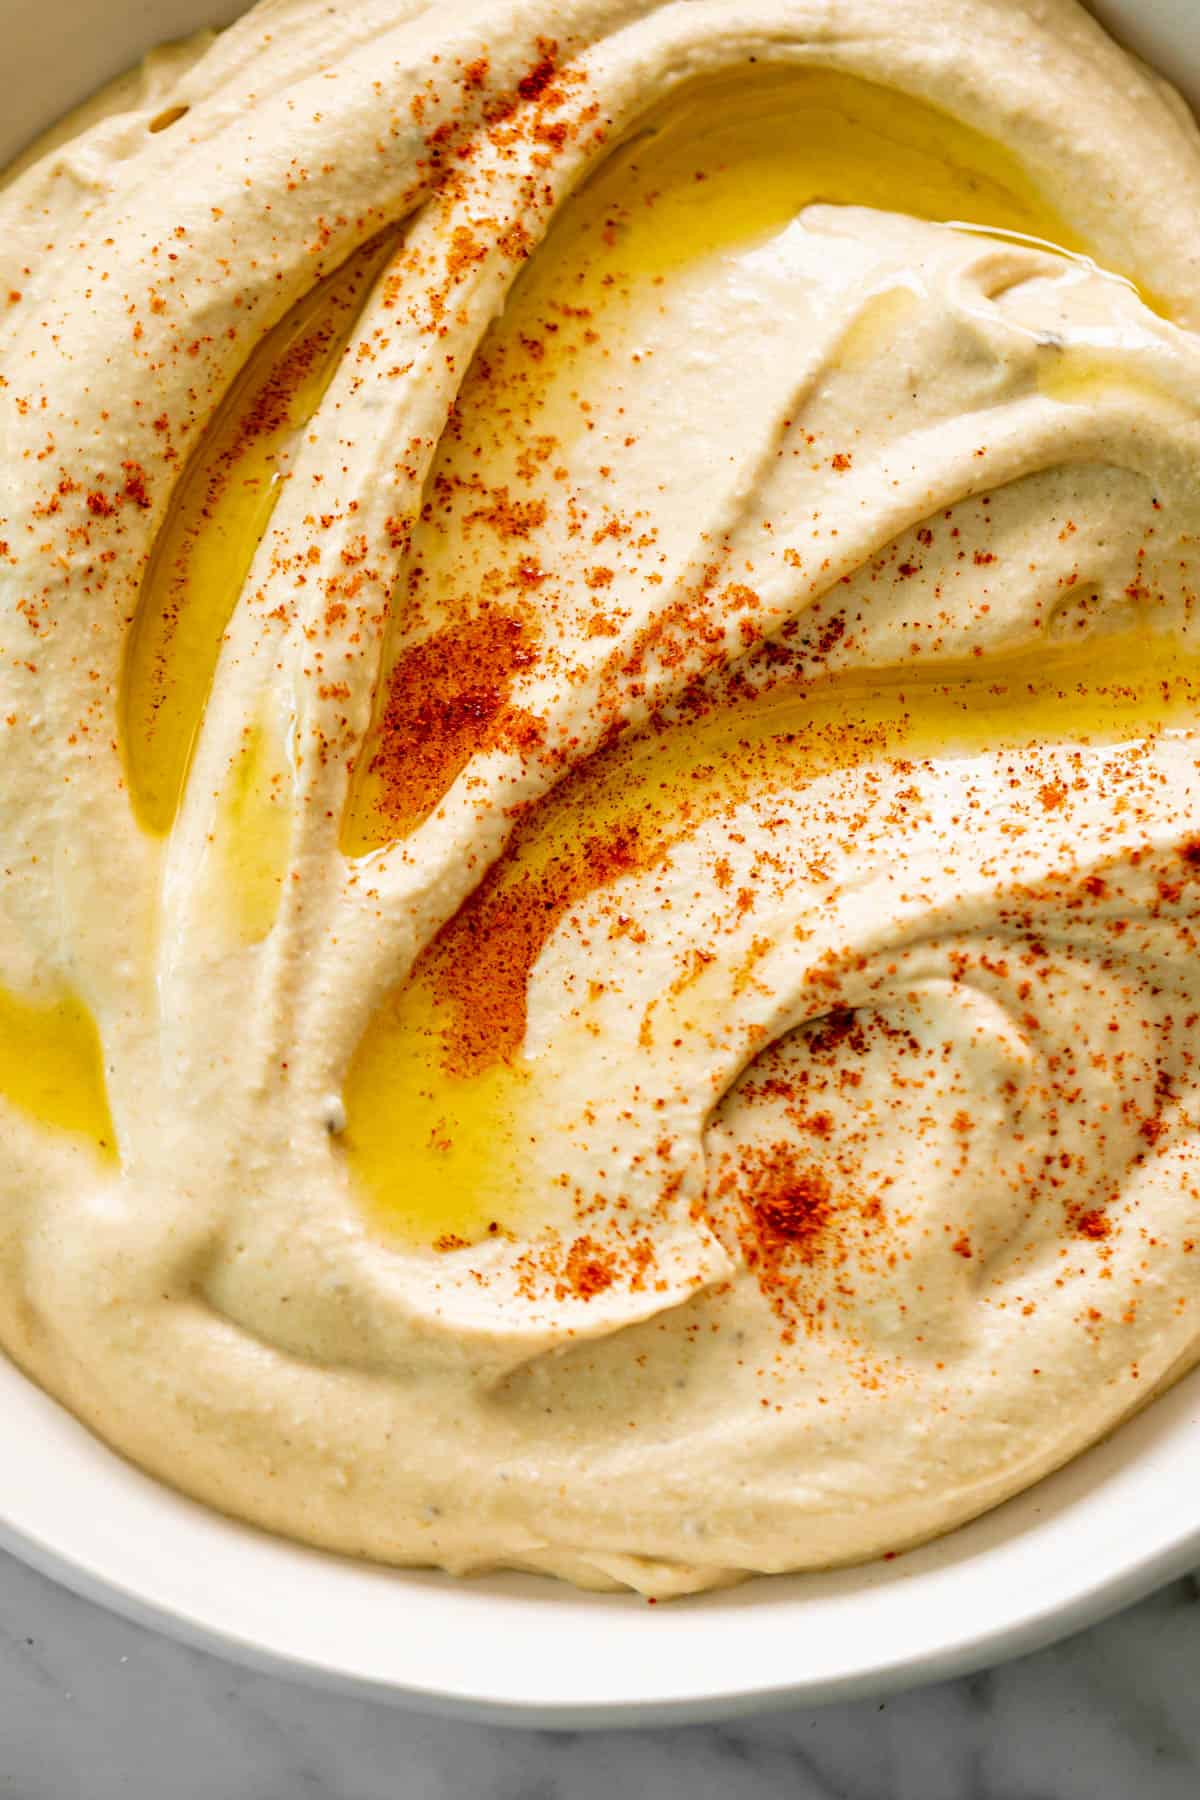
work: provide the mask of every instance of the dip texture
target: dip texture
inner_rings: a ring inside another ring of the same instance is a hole
[[[523,1568],[660,1595],[900,1550],[977,1515],[1073,1456],[1196,1360],[1199,1342],[1200,634],[1200,136],[1181,103],[1068,0],[783,0],[365,1],[265,0],[226,33],[160,52],[27,156],[0,191],[0,1135],[0,1341],[23,1368],[113,1446],[177,1487],[274,1531],[394,1563]]]

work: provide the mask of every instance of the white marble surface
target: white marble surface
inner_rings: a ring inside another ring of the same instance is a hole
[[[1052,1649],[982,1675],[874,1703],[795,1711],[721,1726],[593,1734],[531,1732],[447,1722],[275,1680],[187,1649],[85,1603],[8,1558],[0,1557],[0,1800],[347,1800],[642,1800],[1011,1800],[1195,1800],[1200,1791],[1200,1583],[1185,1581],[1107,1623]]]

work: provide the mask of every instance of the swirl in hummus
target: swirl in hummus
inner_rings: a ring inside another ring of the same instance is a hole
[[[22,163],[0,197],[2,871],[0,1340],[28,1373],[130,1458],[208,1502],[285,1534],[393,1562],[528,1568],[661,1595],[901,1549],[980,1513],[1077,1453],[1197,1358],[1200,788],[1195,735],[1200,514],[1200,137],[1177,97],[1118,50],[1071,0],[674,2],[265,1],[227,32],[158,56]]]

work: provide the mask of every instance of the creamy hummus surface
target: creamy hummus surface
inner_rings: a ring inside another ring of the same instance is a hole
[[[161,52],[25,157],[0,194],[0,868],[0,1340],[17,1363],[114,1447],[179,1488],[274,1531],[394,1563],[526,1568],[657,1595],[901,1550],[1003,1501],[1094,1441],[1200,1355],[1200,618],[1200,136],[1181,103],[1068,0],[580,0],[264,1],[227,32]]]

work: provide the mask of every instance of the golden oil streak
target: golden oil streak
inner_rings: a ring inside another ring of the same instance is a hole
[[[520,1160],[515,1133],[530,1091],[531,1068],[522,1056],[461,1079],[445,1072],[448,1021],[430,980],[422,972],[391,994],[375,1014],[357,1050],[343,1090],[348,1121],[342,1141],[370,1221],[387,1235],[426,1245],[441,1240],[479,1241],[493,1223],[506,1230],[519,1224],[525,1209],[519,1189]]]
[[[868,762],[1122,742],[1194,725],[1200,714],[1200,656],[1168,638],[1129,632],[1062,646],[1039,645],[990,658],[849,672],[779,690],[647,730],[603,752],[565,781],[518,831],[499,875],[505,885],[536,875],[584,837],[636,820],[645,843],[666,839],[742,799],[797,789],[824,773]],[[347,1153],[367,1219],[384,1235],[412,1242],[480,1238],[494,1221],[509,1229],[536,1210],[536,1196],[526,1193],[521,1147],[537,1128],[539,1084],[556,1076],[520,1055],[464,1077],[446,1069],[453,1019],[421,962],[413,979],[389,996],[371,1021],[350,1066],[344,1089]]]
[[[45,1004],[32,1003],[0,988],[0,1097],[42,1126],[88,1138],[107,1161],[116,1161],[117,1147],[108,1105],[100,1039],[91,1013],[75,995],[66,993]]]
[[[227,786],[223,792],[214,824],[212,843],[214,882],[213,913],[220,915],[236,945],[251,945],[265,940],[277,917],[288,860],[292,821],[292,774],[279,732],[263,721],[247,728]]]
[[[539,438],[558,439],[556,458],[570,466],[570,440],[580,425],[570,397],[606,380],[605,348],[637,306],[652,296],[654,307],[669,311],[678,281],[707,259],[753,249],[780,233],[813,201],[862,205],[985,227],[1078,250],[1077,242],[1005,149],[926,104],[853,76],[817,70],[757,73],[692,83],[642,119],[635,135],[616,148],[559,216],[486,338],[458,397],[454,427],[442,440],[427,488],[434,495],[461,481],[469,491],[483,469],[490,483],[510,483],[514,495],[530,492],[520,461]],[[397,598],[376,692],[372,725],[355,767],[342,822],[341,845],[347,856],[363,855],[397,837],[397,829],[374,760],[403,618]],[[417,525],[411,561],[422,568],[425,593],[475,592],[489,571],[464,563],[464,530],[441,516]],[[846,356],[877,354],[878,331],[851,334]],[[897,316],[909,301],[906,296],[883,303]],[[535,356],[524,346],[545,341]]]
[[[440,450],[434,474],[471,473],[485,450],[494,464],[515,421],[513,453],[565,415],[557,389],[586,387],[588,349],[651,282],[669,306],[669,277],[710,255],[765,241],[813,200],[861,204],[995,229],[1077,250],[1081,247],[1003,149],[919,102],[847,76],[807,71],[697,86],[645,121],[634,140],[615,152],[554,226],[484,345],[459,399],[457,432]],[[983,748],[992,743],[1122,737],[1195,717],[1200,664],[1167,644],[1137,639],[943,666],[841,676],[639,735],[597,758],[546,800],[506,856],[503,883],[536,873],[581,836],[636,818],[644,830],[670,832],[684,792],[692,805],[712,806],[738,786],[789,785],[866,758]],[[520,1056],[465,1077],[446,1070],[450,1017],[423,965],[377,1012],[358,1047],[345,1081],[346,1149],[367,1217],[382,1233],[415,1242],[475,1240],[493,1224],[510,1227],[526,1211],[520,1145],[536,1122],[539,1071]],[[341,843],[350,855],[370,851],[394,835],[372,774],[368,739],[348,799]],[[555,314],[554,354],[533,362],[517,349],[565,294],[587,319],[587,332]],[[413,553],[429,573],[457,547],[435,532],[419,535]],[[508,360],[518,367],[506,407],[498,405],[496,373]],[[375,728],[386,696],[387,663],[377,696]]]
[[[590,218],[577,214],[579,228],[590,236],[603,226],[622,184],[647,215],[644,221],[619,219],[613,261],[629,268],[629,227],[642,239],[633,267],[652,276],[691,262],[696,256],[774,233],[811,202],[855,205],[999,232],[1080,253],[1084,247],[1005,147],[925,102],[853,75],[822,69],[791,69],[703,78],[679,90],[642,120],[635,139],[599,171],[582,197],[593,202]]]
[[[174,822],[216,667],[221,640],[277,501],[286,454],[321,402],[372,282],[393,247],[373,240],[317,286],[264,338],[227,394],[181,478],[149,563],[126,646],[119,706],[122,751],[134,814],[146,832],[164,836]]]

